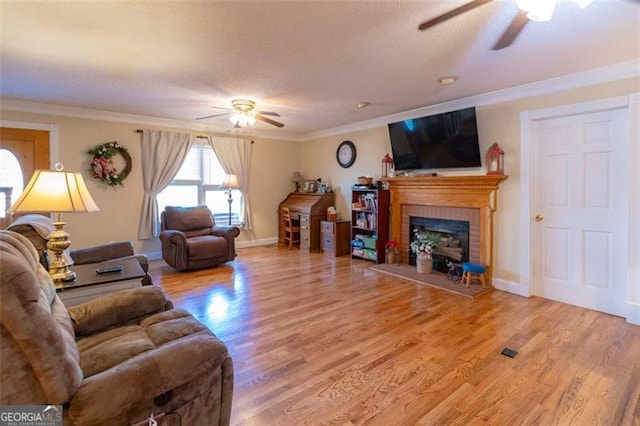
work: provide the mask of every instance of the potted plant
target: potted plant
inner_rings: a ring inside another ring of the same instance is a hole
[[[415,238],[410,244],[410,248],[413,253],[416,254],[416,261],[417,271],[420,273],[432,273],[433,261],[432,255],[434,250],[438,245],[440,240],[439,234],[434,232],[421,230],[420,228],[416,228],[413,230]]]
[[[385,245],[386,263],[389,264],[398,264],[398,257],[397,242],[391,238]]]

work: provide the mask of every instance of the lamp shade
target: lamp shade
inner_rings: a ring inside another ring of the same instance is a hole
[[[298,183],[302,181],[303,180],[301,175],[300,172],[295,171],[291,179],[291,182],[296,183]]]
[[[73,212],[94,212],[100,210],[92,198],[80,173],[76,172],[41,170],[36,170],[18,200],[9,208],[8,212],[54,212],[58,213]]]
[[[236,189],[240,188],[240,186],[236,175],[234,174],[227,174],[221,184],[222,187],[232,189]]]

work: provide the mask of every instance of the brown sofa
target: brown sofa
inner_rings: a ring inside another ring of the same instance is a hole
[[[146,274],[142,281],[142,285],[153,285],[151,277],[148,273],[149,267],[147,256],[139,254],[135,255],[132,241],[119,241],[110,243],[94,246],[82,249],[70,250],[68,255],[73,264],[79,265],[93,263],[97,263],[109,260],[121,258],[135,257]],[[48,237],[55,229],[53,225],[53,221],[50,217],[37,214],[28,214],[17,218],[6,228],[19,233],[28,238],[35,247],[40,256],[40,262],[48,269],[46,253],[47,253],[46,245],[48,241]]]
[[[231,261],[236,258],[235,239],[240,233],[239,228],[234,226],[222,226],[216,225],[211,211],[205,206],[200,206],[187,208],[181,207],[167,206],[161,214],[161,231],[160,238],[162,245],[162,254],[164,261],[178,271],[198,269],[216,266],[227,261]]]
[[[224,344],[202,324],[182,309],[175,309],[159,287],[149,286],[113,293],[67,309],[58,297],[50,276],[39,262],[37,252],[26,238],[12,231],[0,230],[0,405],[32,404],[45,405],[64,405],[63,425],[128,425],[142,422],[153,413],[159,425],[229,425],[233,387],[233,372],[232,361]]]

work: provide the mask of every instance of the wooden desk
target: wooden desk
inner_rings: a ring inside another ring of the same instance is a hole
[[[327,212],[327,208],[335,205],[335,197],[334,193],[315,193],[293,192],[288,195],[286,199],[279,204],[278,218],[279,236],[279,244],[283,246],[284,240],[284,236],[282,220],[281,207],[287,207],[291,210],[292,218],[299,220],[301,229],[300,234],[300,249],[305,251],[320,252],[321,248],[320,222],[326,219]]]
[[[76,274],[76,280],[72,282],[64,283],[56,290],[58,295],[67,307],[75,305],[101,296],[112,292],[139,287],[141,287],[145,273],[138,261],[134,258],[128,258],[126,259],[118,259],[97,263],[79,265],[75,265],[71,268]],[[95,269],[114,265],[122,265],[125,269],[121,272],[116,272],[101,274],[96,274]]]

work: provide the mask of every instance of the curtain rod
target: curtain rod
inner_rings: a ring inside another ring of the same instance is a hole
[[[196,135],[196,138],[206,139],[207,138],[206,136]],[[136,129],[135,132],[138,133],[143,133],[143,130],[141,129]]]
[[[196,138],[207,139],[207,136],[203,136],[197,135]],[[141,129],[136,129],[135,132],[138,133],[143,133],[143,130]],[[254,142],[255,141],[251,140],[251,144],[254,144]]]

